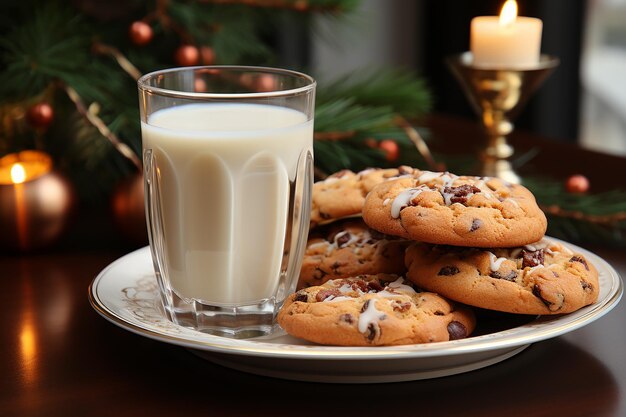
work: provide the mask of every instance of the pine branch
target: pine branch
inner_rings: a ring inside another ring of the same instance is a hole
[[[540,205],[548,217],[548,234],[575,242],[609,244],[621,247],[626,247],[626,191],[616,190],[594,194],[574,194],[567,192],[561,182],[550,179],[535,177],[524,178],[524,185],[532,191]]]
[[[324,103],[319,103],[316,108],[315,121],[315,129],[319,132],[369,130],[373,130],[391,125],[393,120],[393,113],[391,107],[387,106],[383,107],[366,107],[355,103],[355,99],[348,96],[345,98],[340,98]]]
[[[82,68],[88,64],[89,39],[80,19],[64,8],[59,8],[51,4],[34,10],[32,18],[20,25],[16,25],[13,30],[0,40],[0,50],[3,70],[0,74],[0,95],[5,99],[21,100],[38,94],[60,75],[76,72],[78,68]]]
[[[133,150],[120,140],[109,128],[96,113],[96,112],[86,108],[76,90],[69,86],[65,86],[63,87],[71,101],[75,104],[77,111],[91,124],[99,131],[101,135],[107,139],[115,148],[119,153],[133,163],[138,170],[142,171],[142,163]]]
[[[336,100],[342,98],[349,97],[353,99],[355,103],[365,106],[390,106],[393,111],[403,116],[411,118],[425,114],[431,109],[432,97],[424,81],[405,71],[393,70],[380,70],[363,75],[351,74],[341,77],[323,86],[318,93],[318,101],[323,102]]]

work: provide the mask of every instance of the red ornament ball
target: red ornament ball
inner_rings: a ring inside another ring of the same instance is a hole
[[[393,162],[397,160],[399,156],[399,147],[397,143],[393,140],[389,139],[385,139],[380,142],[379,147],[384,153],[385,157],[388,162]]]
[[[567,192],[575,194],[580,193],[584,193],[588,191],[590,186],[589,180],[585,176],[577,174],[579,175],[573,175],[569,177],[566,181],[565,186]]]
[[[129,31],[129,36],[133,44],[138,46],[142,46],[147,44],[151,42],[153,37],[153,31],[151,26],[146,23],[142,21],[136,21],[131,24]]]
[[[190,45],[181,45],[175,52],[175,60],[178,65],[183,66],[193,66],[198,64],[200,59],[200,53],[197,47]]]
[[[40,102],[29,108],[26,115],[28,123],[32,126],[36,128],[43,129],[47,128],[53,122],[54,118],[54,111],[52,107],[49,103],[45,102]]]
[[[214,49],[208,46],[202,46],[199,49],[200,58],[203,65],[210,65],[214,64],[215,60],[215,54]]]
[[[120,232],[134,243],[139,244],[147,244],[147,231],[144,210],[144,185],[141,173],[137,173],[132,176],[121,181],[115,188],[111,197],[111,205],[114,222]]]

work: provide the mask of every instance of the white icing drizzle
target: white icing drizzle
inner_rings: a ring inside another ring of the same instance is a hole
[[[442,190],[441,193],[444,199],[446,205],[449,206],[452,204],[451,199],[454,195],[453,193],[447,193]],[[465,201],[469,201],[470,197],[471,197],[475,194],[470,192],[466,196],[467,200]]]
[[[383,206],[387,206],[388,202],[389,204],[390,198],[386,198],[383,202]]]
[[[347,294],[353,291],[354,291],[350,284],[346,284],[348,283],[342,285],[342,286],[338,288],[341,293],[343,294]]]
[[[376,299],[371,298],[368,303],[367,309],[360,314],[358,324],[358,328],[359,332],[364,333],[368,330],[369,325],[380,320],[380,319],[386,315],[375,308]]]
[[[529,251],[536,251],[541,249],[545,249],[548,245],[548,242],[543,239],[533,244],[525,245],[524,248]]]
[[[442,175],[442,173],[441,172],[423,171],[417,179],[420,184],[422,184],[430,181]]]
[[[443,182],[443,188],[452,186],[454,182],[458,177],[458,176],[448,173],[446,173],[441,175],[441,178]]]
[[[400,290],[405,292],[413,294],[417,292],[410,286],[404,284],[404,280],[401,276],[395,281],[393,282],[388,284],[388,287],[396,290]]]
[[[392,203],[391,212],[391,216],[394,218],[398,218],[400,214],[401,209],[409,204],[409,202],[426,189],[424,188],[411,188],[403,191],[395,197]]]
[[[530,267],[525,268],[524,273],[524,275],[528,275],[532,273],[534,271],[538,269],[542,269],[546,267],[543,265],[536,265],[538,266]]]
[[[498,258],[492,253],[488,251],[487,252],[488,256],[489,254],[490,263],[490,267],[491,271],[495,271],[494,272],[499,270],[502,264],[507,258],[502,257]]]
[[[332,296],[332,295],[323,300],[323,302],[336,302],[350,300],[355,300],[355,298],[344,296]]]
[[[324,180],[325,185],[326,184],[330,184],[338,181],[341,178],[335,177],[329,177]]]
[[[522,248],[516,248],[511,251],[511,257],[514,258],[518,258],[522,250]]]
[[[488,199],[492,199],[493,195],[489,192],[487,191],[483,191],[483,195]]]
[[[340,238],[346,234],[350,232],[347,231],[342,231],[338,233],[334,237],[333,241],[333,245],[338,248],[339,247],[338,240]],[[344,247],[352,244],[358,241],[359,240],[358,236],[357,236],[353,234],[349,235],[351,236],[349,240],[345,243],[343,245]]]

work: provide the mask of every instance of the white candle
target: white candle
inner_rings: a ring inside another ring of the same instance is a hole
[[[470,47],[473,57],[473,64],[478,67],[513,68],[526,68],[535,66],[539,62],[542,27],[542,20],[535,18],[517,16],[517,3],[513,0],[507,0],[504,5],[500,16],[483,16],[475,17],[471,22]]]

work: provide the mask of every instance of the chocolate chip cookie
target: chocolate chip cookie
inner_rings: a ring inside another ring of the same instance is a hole
[[[419,286],[459,302],[478,307],[505,312],[527,314],[558,314],[572,312],[596,301],[599,293],[598,272],[585,257],[554,241],[544,239],[539,242],[512,249],[494,249],[464,248],[423,244],[413,244],[406,251],[407,278]]]
[[[340,221],[311,231],[305,252],[298,285],[298,289],[310,286],[320,285],[331,279],[350,277],[363,274],[375,274],[382,273],[401,274],[405,273],[404,252],[410,241],[386,235],[371,229],[360,219]]]
[[[289,296],[278,315],[278,323],[291,335],[313,342],[328,345],[361,346],[397,345],[445,341],[465,338],[475,329],[475,319],[472,311],[447,300],[439,295],[427,292],[418,292],[401,276],[386,274],[378,274],[331,280],[320,286],[305,288]]]
[[[421,171],[411,176],[383,182],[372,189],[365,201],[363,209],[363,218],[370,227],[384,233],[427,243],[479,247],[511,247],[524,245],[540,240],[546,232],[547,219],[538,206],[532,193],[523,186],[511,184],[498,178],[459,176],[448,173]]]
[[[346,217],[360,216],[365,197],[374,186],[388,179],[412,174],[418,170],[406,166],[395,168],[386,169],[378,168],[371,168],[355,173],[349,170],[342,170],[331,175],[324,180],[314,183],[312,191],[312,201],[311,222],[312,226],[329,222]]]

